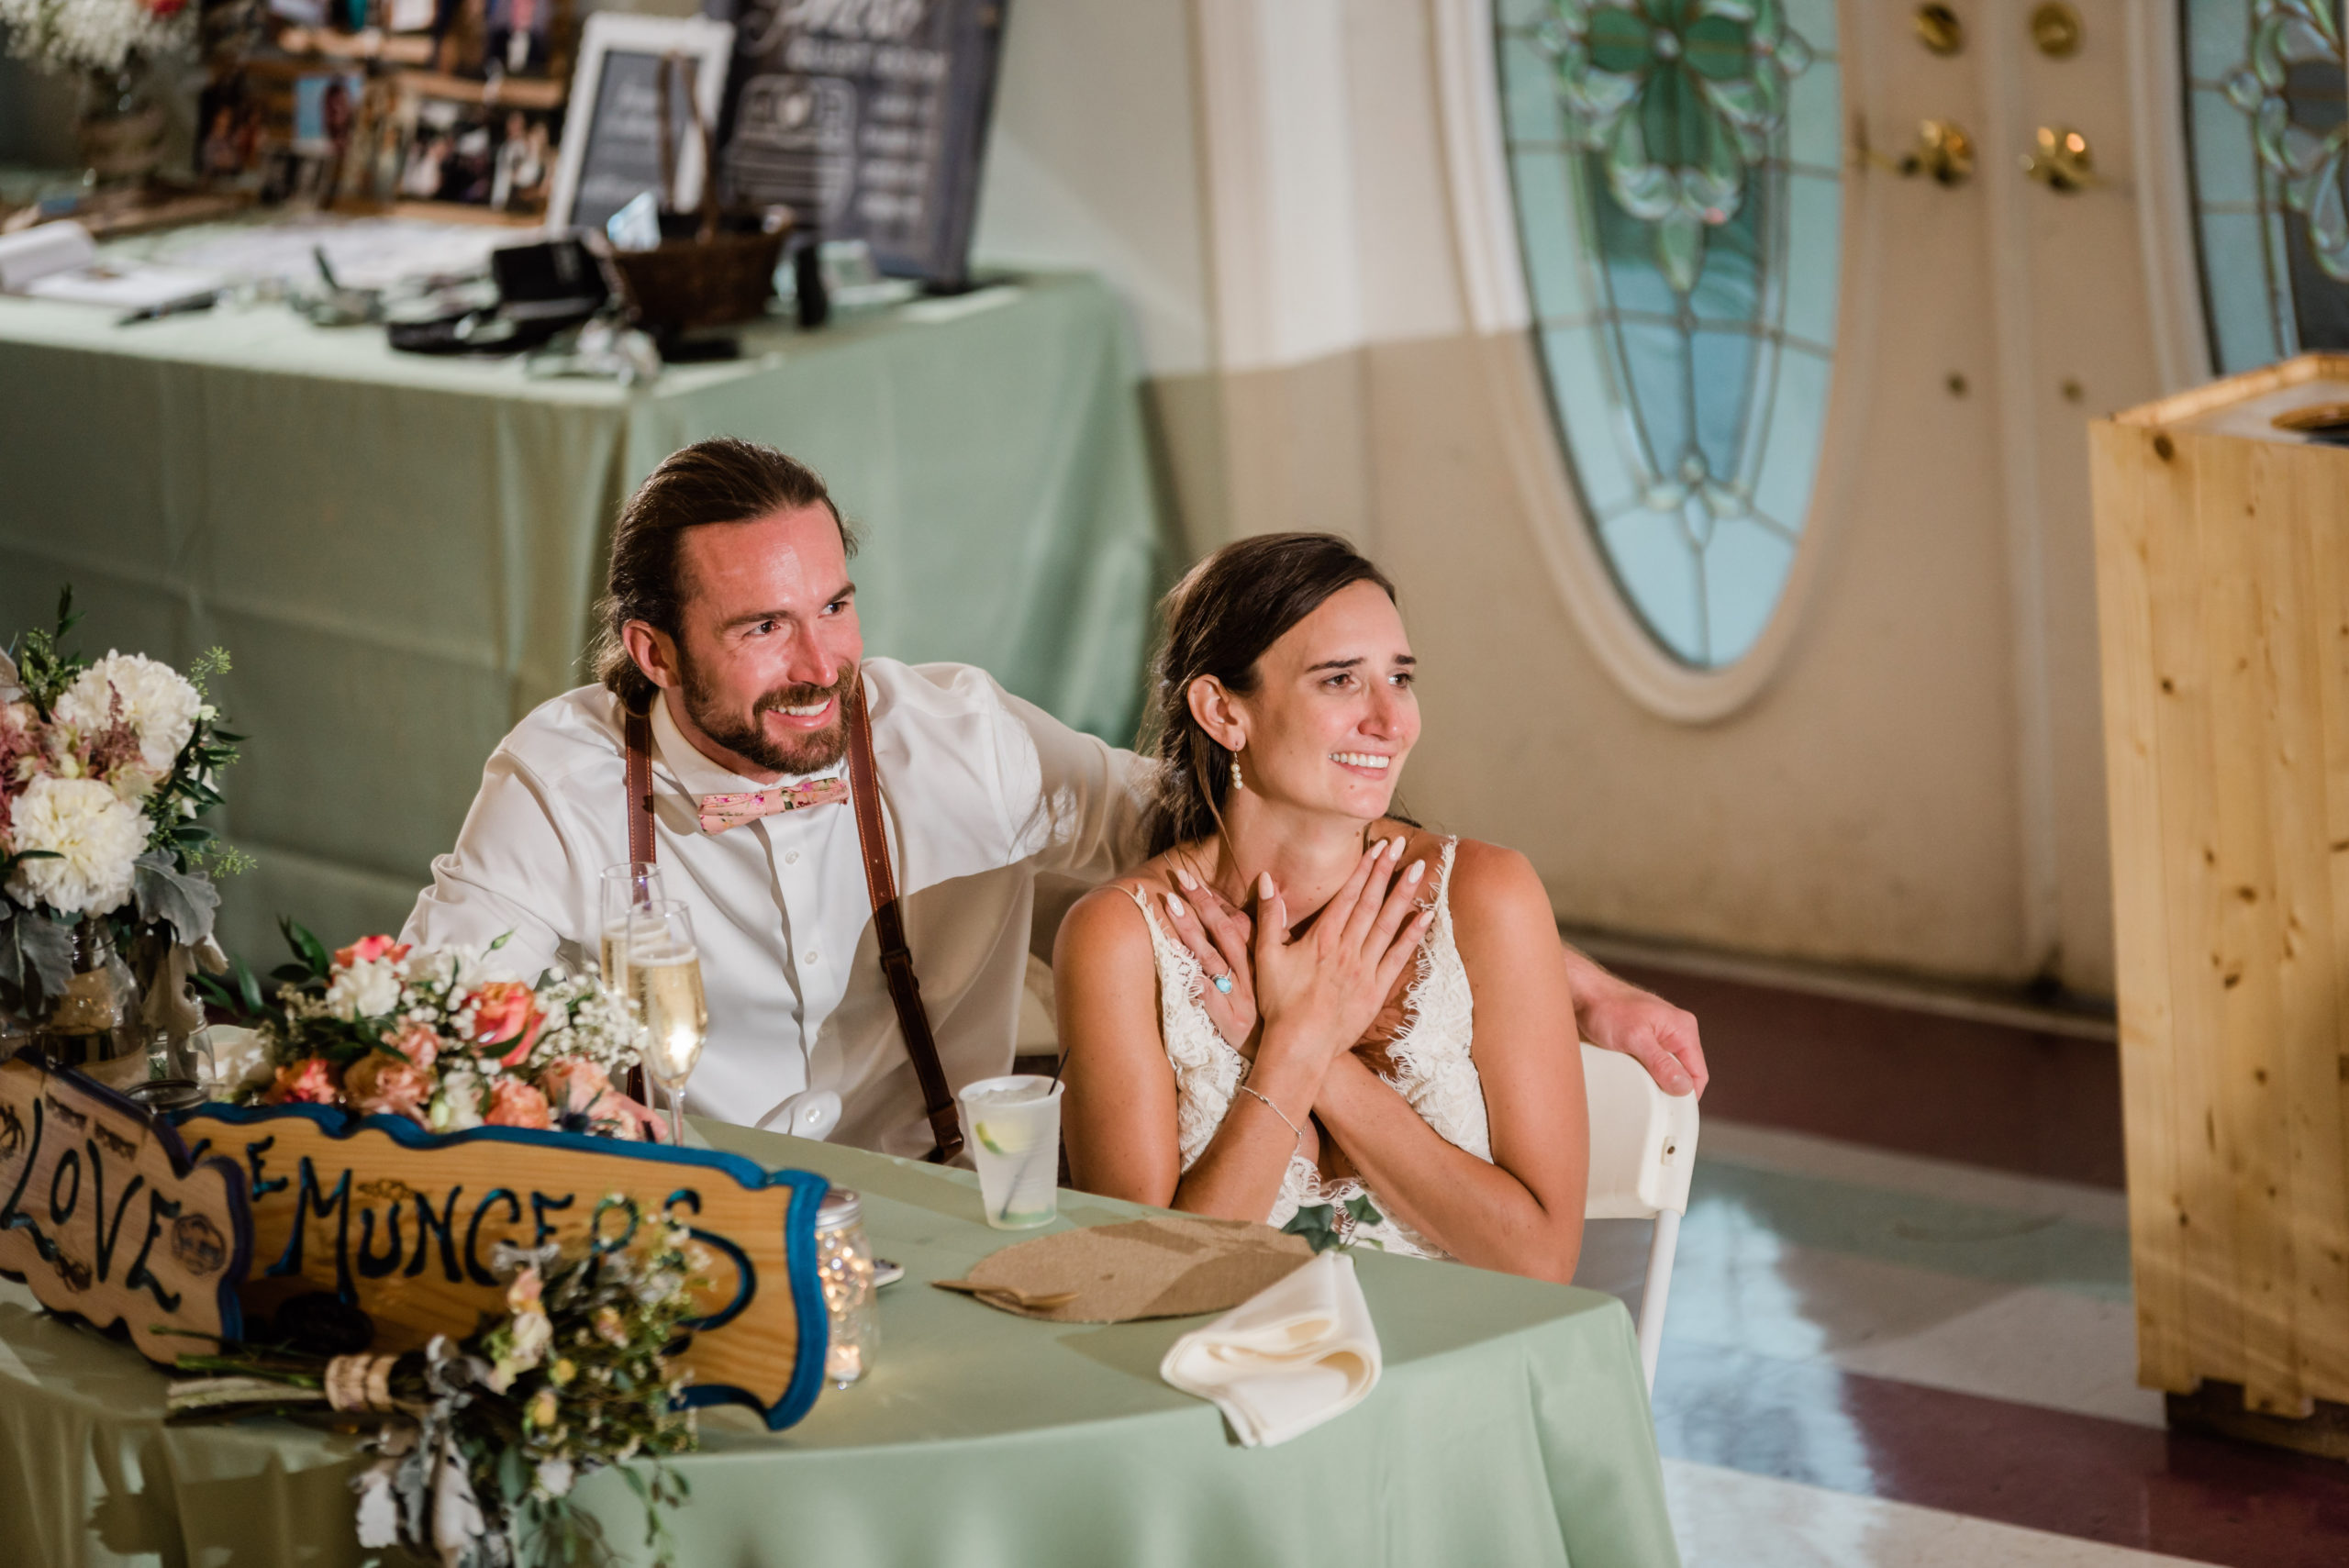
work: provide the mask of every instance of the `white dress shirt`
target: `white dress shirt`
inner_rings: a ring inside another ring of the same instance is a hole
[[[1096,884],[1140,856],[1137,759],[1069,728],[968,665],[907,665],[877,657],[863,663],[878,777],[909,948],[947,1079],[953,1087],[1009,1071],[1039,874]],[[726,772],[691,746],[659,702],[652,708],[656,859],[668,894],[690,906],[709,1003],[708,1041],[685,1096],[688,1111],[741,1124],[787,1126],[793,1103],[807,1091],[834,1091],[844,1107],[833,1138],[892,1153],[921,1156],[933,1139],[880,965],[852,807],[845,802],[779,813],[713,835],[699,828],[694,796],[773,788]],[[499,958],[526,980],[556,963],[575,969],[596,955],[601,871],[629,859],[624,753],[618,698],[598,685],[555,697],[529,715],[494,752],[454,851],[440,857],[401,937],[411,943],[483,945],[511,931]]]

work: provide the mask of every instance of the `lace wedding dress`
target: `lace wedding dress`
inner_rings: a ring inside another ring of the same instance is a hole
[[[1385,1078],[1445,1140],[1489,1163],[1491,1157],[1486,1113],[1479,1077],[1472,1058],[1473,1007],[1470,985],[1454,940],[1448,892],[1458,840],[1447,839],[1442,851],[1433,919],[1417,951],[1415,976],[1406,994],[1403,1028],[1386,1049],[1393,1072]],[[1178,1145],[1186,1172],[1207,1148],[1235,1098],[1247,1062],[1215,1029],[1200,1000],[1207,981],[1199,960],[1163,929],[1145,895],[1134,894],[1150,930],[1160,984],[1162,1036],[1178,1086]],[[1327,1207],[1326,1224],[1348,1243],[1439,1259],[1448,1254],[1388,1214],[1386,1205],[1356,1176],[1327,1182],[1310,1159],[1292,1158],[1267,1221],[1286,1228],[1302,1211]]]

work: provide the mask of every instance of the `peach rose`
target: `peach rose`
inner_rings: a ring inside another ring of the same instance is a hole
[[[559,1115],[584,1114],[612,1087],[608,1074],[602,1067],[581,1057],[559,1057],[537,1074],[537,1082]]]
[[[547,1129],[552,1124],[547,1096],[534,1086],[517,1078],[501,1077],[491,1086],[489,1110],[484,1119],[487,1125]]]
[[[396,962],[410,951],[410,945],[398,943],[390,936],[378,934],[362,938],[357,942],[337,951],[334,956],[337,967],[348,968],[358,962],[386,959]]]
[[[362,1114],[391,1114],[408,1118],[420,1125],[425,1121],[424,1109],[436,1086],[433,1076],[404,1057],[378,1051],[368,1055],[346,1069],[343,1086],[346,1103]]]
[[[474,1037],[483,1045],[497,1045],[515,1040],[514,1048],[500,1059],[503,1065],[514,1066],[529,1055],[545,1019],[529,987],[514,981],[495,981],[478,986],[468,999],[474,1011]]]
[[[312,1057],[280,1068],[276,1071],[272,1086],[263,1095],[264,1104],[302,1103],[329,1105],[337,1103],[340,1095],[331,1067],[324,1059]]]
[[[660,1114],[614,1088],[599,1097],[585,1112],[591,1122],[608,1130],[607,1135],[625,1140],[666,1141],[666,1125]]]
[[[429,1024],[411,1022],[383,1040],[382,1044],[398,1053],[419,1069],[428,1070],[432,1067],[439,1052],[439,1034]]]

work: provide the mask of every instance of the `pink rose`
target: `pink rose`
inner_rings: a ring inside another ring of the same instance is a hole
[[[608,1136],[624,1140],[666,1141],[666,1125],[660,1114],[615,1089],[606,1093],[586,1109],[589,1120]]]
[[[424,1108],[435,1090],[434,1076],[401,1056],[375,1051],[354,1063],[346,1071],[343,1086],[346,1103],[362,1114],[387,1114],[403,1116],[422,1125],[425,1120]]]
[[[306,1103],[326,1105],[335,1104],[340,1096],[330,1065],[324,1059],[313,1057],[278,1068],[272,1086],[263,1095],[264,1104]]]
[[[500,1077],[491,1087],[489,1110],[484,1119],[488,1125],[522,1128],[547,1129],[551,1125],[549,1103],[545,1095],[534,1086],[517,1078]]]
[[[429,1024],[411,1022],[382,1040],[384,1046],[397,1052],[419,1069],[429,1070],[432,1067],[439,1052],[439,1034]]]
[[[562,1057],[553,1062],[537,1074],[537,1083],[561,1115],[587,1114],[595,1103],[611,1089],[610,1078],[602,1067],[579,1057]]]
[[[395,942],[390,936],[378,934],[362,938],[359,941],[338,951],[334,956],[337,967],[349,968],[359,962],[387,959],[396,962],[410,951],[409,945]]]
[[[501,1064],[512,1066],[528,1057],[545,1019],[529,987],[514,981],[495,981],[478,986],[468,999],[474,1011],[474,1037],[485,1046],[517,1042],[501,1059]]]

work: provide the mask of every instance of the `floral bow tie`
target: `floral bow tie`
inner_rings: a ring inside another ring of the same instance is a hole
[[[769,815],[845,802],[850,796],[845,780],[833,777],[753,792],[701,795],[696,800],[699,823],[703,832],[716,834]]]

